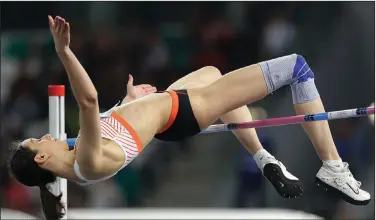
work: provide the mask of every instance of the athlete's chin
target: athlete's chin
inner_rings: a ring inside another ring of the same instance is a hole
[[[65,150],[69,151],[69,147],[67,143],[65,143],[67,142],[62,140],[56,139],[52,140],[55,142],[56,146],[56,147],[61,148]]]
[[[69,147],[67,143],[65,141],[61,141],[60,139],[61,144],[63,145],[65,150],[68,151],[69,151]]]

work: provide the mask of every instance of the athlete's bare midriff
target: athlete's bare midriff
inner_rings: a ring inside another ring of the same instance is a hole
[[[155,93],[123,105],[119,106],[120,107],[114,111],[127,121],[130,126],[135,130],[139,137],[141,141],[143,148],[153,139],[154,135],[160,131],[167,123],[171,112],[172,104],[172,100],[171,96],[167,93]]]

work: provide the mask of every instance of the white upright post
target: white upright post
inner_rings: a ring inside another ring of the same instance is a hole
[[[65,91],[65,87],[62,85],[51,85],[48,87],[49,101],[49,132],[52,137],[64,140],[66,139],[65,128],[65,108],[64,103]],[[62,201],[65,207],[66,213],[62,219],[67,219],[67,180],[62,178],[57,178],[55,182],[51,185],[51,189],[53,194],[58,195],[63,194]]]

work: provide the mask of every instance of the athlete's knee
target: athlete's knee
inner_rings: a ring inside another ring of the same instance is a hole
[[[211,66],[207,66],[200,69],[196,72],[196,79],[204,85],[208,85],[211,84],[217,80],[222,77],[222,75],[220,71],[215,67]]]
[[[292,90],[294,104],[298,104],[307,102],[312,101],[318,98],[319,96],[318,92],[314,83],[314,74],[305,59],[302,55],[294,54],[266,61],[260,63],[261,68],[264,74],[265,81],[267,85],[268,92],[271,93],[283,86],[290,85]]]
[[[216,79],[221,77],[222,75],[219,69],[213,66],[206,66],[200,69],[202,74],[207,75],[207,76],[212,78],[216,78]]]
[[[315,84],[314,81],[315,76],[313,72],[306,61],[303,56],[299,55],[296,54],[296,61],[293,72],[293,83],[289,86],[291,86],[293,101],[294,104],[300,104],[313,101],[317,99],[320,96],[317,89]]]
[[[310,79],[314,79],[315,77],[313,72],[310,68],[308,64],[303,56],[298,54],[294,54],[292,55],[296,56],[296,60],[293,71],[292,76],[293,83],[299,83],[308,81]]]

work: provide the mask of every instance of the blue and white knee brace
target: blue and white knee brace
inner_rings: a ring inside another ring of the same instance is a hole
[[[269,94],[275,91],[281,87],[285,85],[290,85],[292,90],[293,102],[295,104],[300,104],[313,101],[319,98],[319,94],[315,85],[314,80],[314,74],[303,57],[301,55],[293,54],[291,55],[285,56],[270,60],[259,63],[264,74],[264,78],[267,85],[268,92]]]

